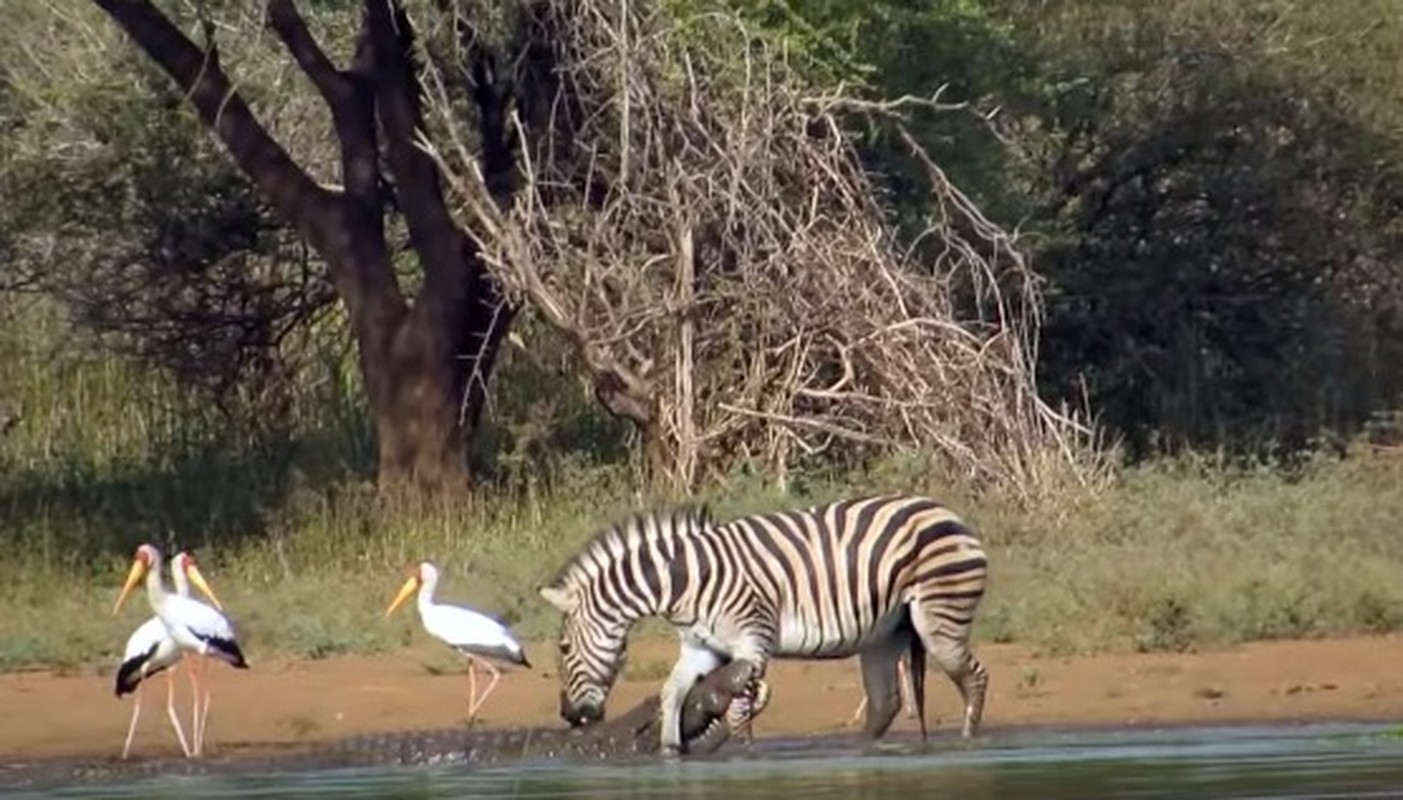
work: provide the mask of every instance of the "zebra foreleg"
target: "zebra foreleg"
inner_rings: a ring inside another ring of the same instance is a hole
[[[879,642],[862,652],[859,658],[865,696],[867,700],[865,734],[872,740],[880,739],[889,728],[901,707],[898,668],[898,663],[909,647],[909,638],[902,636],[897,636]]]
[[[926,653],[923,640],[913,632],[908,638],[910,661],[908,673],[911,709],[918,720],[922,743],[928,741],[928,735],[925,710],[926,690]]]
[[[905,716],[914,719],[919,717],[923,720],[923,713],[917,710],[917,706],[913,696],[914,690],[914,678],[904,660],[897,660],[898,683],[901,693],[901,707],[906,711]],[[856,725],[863,719],[865,710],[867,706],[867,700],[865,692],[847,725]],[[919,642],[917,638],[913,636],[911,640]]]
[[[752,678],[748,680],[744,695],[733,699],[727,711],[726,722],[733,736],[743,736],[748,746],[754,744],[753,721],[768,705],[770,694],[769,686],[766,681]],[[753,671],[752,662],[744,662],[751,666]]]
[[[723,665],[723,658],[713,651],[684,638],[681,645],[679,658],[660,692],[659,724],[660,732],[660,753],[665,757],[676,757],[682,753],[681,710],[687,694],[698,680]]]

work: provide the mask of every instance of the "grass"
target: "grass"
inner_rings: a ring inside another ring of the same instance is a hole
[[[149,612],[138,599],[114,618],[110,609],[135,544],[152,539],[168,552],[190,547],[239,626],[252,660],[277,652],[309,658],[395,650],[423,637],[412,607],[387,620],[382,613],[414,561],[433,558],[446,570],[440,595],[498,614],[528,640],[551,637],[558,618],[534,591],[591,532],[635,507],[627,470],[608,459],[590,459],[588,447],[559,447],[548,480],[533,472],[529,486],[506,471],[474,501],[430,506],[379,498],[368,488],[369,439],[352,378],[333,360],[307,373],[295,425],[273,437],[241,429],[147,369],[59,347],[61,320],[43,316],[43,324],[5,325],[0,333],[0,403],[18,404],[24,419],[0,444],[0,581],[0,668],[111,666],[129,633]],[[1362,454],[1292,467],[1232,466],[1203,457],[1161,461],[1123,470],[1112,488],[1095,497],[1072,490],[1032,508],[966,492],[957,482],[904,460],[845,475],[798,475],[783,492],[754,476],[738,476],[706,493],[718,516],[797,505],[873,490],[912,488],[946,499],[982,531],[992,555],[992,588],[977,624],[981,641],[1020,642],[1054,654],[1120,650],[1181,650],[1260,639],[1390,631],[1403,627],[1403,459]],[[490,438],[504,442],[515,408],[498,406]],[[513,386],[518,405],[560,386]],[[651,674],[667,665],[637,664],[632,670]],[[607,426],[574,424],[597,435]],[[503,375],[521,377],[508,358]]]

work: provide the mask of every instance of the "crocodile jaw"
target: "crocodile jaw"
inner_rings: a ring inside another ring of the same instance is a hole
[[[757,670],[752,663],[745,661],[733,661],[702,678],[687,695],[682,714],[683,741],[686,752],[697,754],[711,753],[720,748],[732,734],[726,714],[735,701],[758,696],[760,682],[755,676]]]

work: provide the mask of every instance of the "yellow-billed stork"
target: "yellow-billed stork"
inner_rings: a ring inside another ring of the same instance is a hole
[[[385,612],[387,618],[418,590],[417,604],[421,622],[426,631],[455,649],[467,659],[470,688],[469,720],[475,719],[478,710],[497,684],[501,672],[494,662],[531,667],[521,646],[502,623],[486,615],[464,607],[434,602],[433,598],[439,579],[439,571],[433,563],[425,560],[416,566]],[[476,692],[475,663],[479,659],[492,676],[490,684],[479,699]]]
[[[134,693],[132,714],[122,753],[123,760],[128,757],[141,710],[143,689],[146,679],[165,671],[167,682],[167,713],[183,753],[188,757],[192,755],[174,706],[174,667],[182,660],[183,652],[171,636],[161,618],[154,615],[133,632],[127,640],[115,680],[115,695],[119,698],[126,694]],[[172,558],[172,577],[177,596],[189,596],[190,575],[196,584],[217,607],[221,605],[201,575],[193,555],[183,551]],[[199,705],[196,699],[191,723],[198,728],[199,722]]]
[[[130,571],[113,608],[114,615],[144,575],[148,600],[152,609],[165,626],[168,634],[180,649],[225,662],[236,668],[247,669],[248,665],[239,645],[233,624],[220,610],[190,597],[166,593],[161,577],[162,559],[160,551],[152,544],[143,544],[137,548]],[[202,754],[203,729],[207,722],[210,699],[210,690],[205,690],[203,707],[198,724],[194,724],[193,755]],[[214,596],[196,570],[189,577],[206,595]],[[190,665],[190,680],[198,702],[197,661]]]

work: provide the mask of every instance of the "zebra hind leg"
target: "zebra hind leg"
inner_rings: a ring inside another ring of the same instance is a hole
[[[898,660],[898,683],[901,695],[901,706],[904,712],[904,716],[909,719],[914,719],[918,716],[915,707],[913,694],[913,676],[906,660]]]
[[[939,665],[960,692],[964,705],[964,715],[962,733],[963,738],[973,738],[979,731],[987,691],[988,675],[984,665],[971,653],[967,638],[954,635],[943,629],[923,630],[921,636],[927,655]]]
[[[903,643],[895,663],[897,684],[900,691],[899,707],[905,710],[905,717],[918,720],[922,741],[927,741],[927,733],[925,709],[925,688],[926,666],[925,650],[921,638],[917,635],[908,610],[893,635],[895,640],[891,644]],[[848,724],[855,725],[861,719],[868,704],[867,696],[865,691],[863,697]]]

